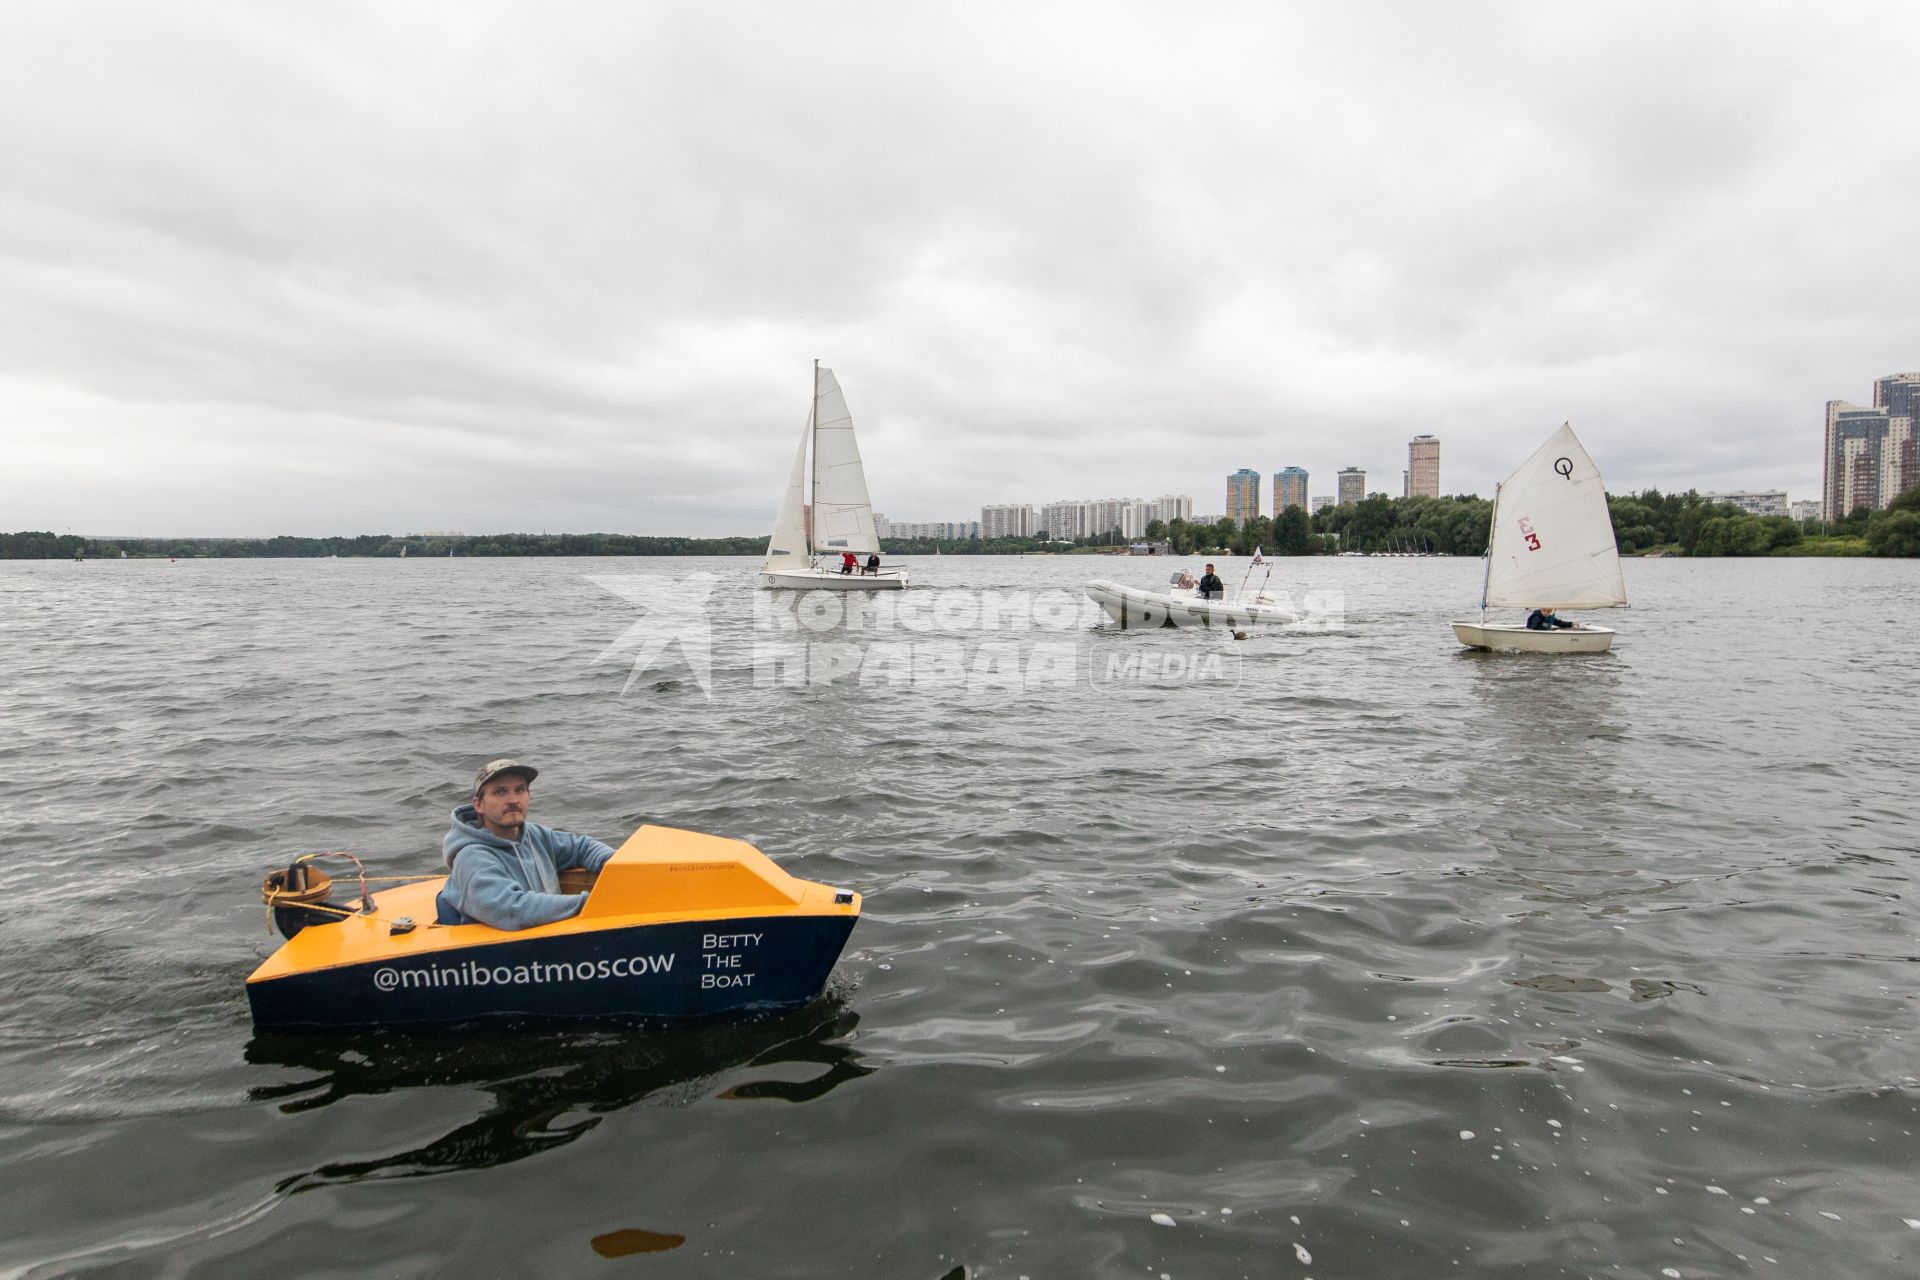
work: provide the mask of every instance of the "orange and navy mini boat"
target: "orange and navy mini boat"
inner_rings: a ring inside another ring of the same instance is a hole
[[[435,900],[445,876],[362,895],[354,908],[326,902],[335,884],[305,859],[268,877],[262,891],[287,941],[249,977],[247,987],[254,1023],[261,1029],[377,1027],[490,1019],[677,1019],[795,1007],[819,996],[860,914],[861,895],[792,877],[749,843],[648,824],[634,833],[599,871],[577,916],[516,932],[478,924],[437,925]],[[586,884],[569,872],[561,887],[575,892]]]

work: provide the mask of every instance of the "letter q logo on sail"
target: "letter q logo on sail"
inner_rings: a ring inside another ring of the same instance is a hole
[[[383,968],[375,971],[373,977],[374,985],[381,991],[392,991],[398,987],[400,980],[398,972],[390,968]]]

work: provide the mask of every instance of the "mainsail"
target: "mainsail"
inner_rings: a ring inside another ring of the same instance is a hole
[[[1482,607],[1591,609],[1626,605],[1626,593],[1601,474],[1568,425],[1564,425],[1497,490]]]
[[[864,471],[845,399],[831,370],[817,367],[814,426],[813,501],[813,547],[816,551],[836,554],[850,551],[863,558],[880,552]]]

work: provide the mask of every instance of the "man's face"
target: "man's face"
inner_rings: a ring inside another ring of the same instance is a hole
[[[503,774],[490,780],[480,791],[475,800],[476,812],[487,827],[516,828],[525,824],[530,806],[530,788],[526,778],[517,774]]]

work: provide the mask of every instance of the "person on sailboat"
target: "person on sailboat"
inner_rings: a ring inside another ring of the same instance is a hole
[[[444,925],[477,923],[503,930],[519,930],[576,916],[586,901],[585,893],[561,893],[558,871],[579,866],[596,873],[614,854],[614,849],[598,840],[528,822],[530,786],[538,770],[510,758],[484,764],[475,777],[473,800],[453,810],[451,827],[443,841],[443,853],[451,874],[436,898],[437,922]]]
[[[873,575],[878,573],[880,566],[880,558],[878,553],[874,552],[869,555],[865,565],[865,572],[869,575]]]
[[[1214,564],[1210,562],[1205,565],[1205,573],[1199,582],[1196,595],[1203,600],[1224,599],[1224,584],[1216,574]]]
[[[841,571],[843,575],[853,574],[857,566],[857,559],[854,553],[846,550],[842,555],[842,564]]]
[[[1530,630],[1575,629],[1580,624],[1556,617],[1554,607],[1549,606],[1536,609],[1526,619],[1526,628]]]

